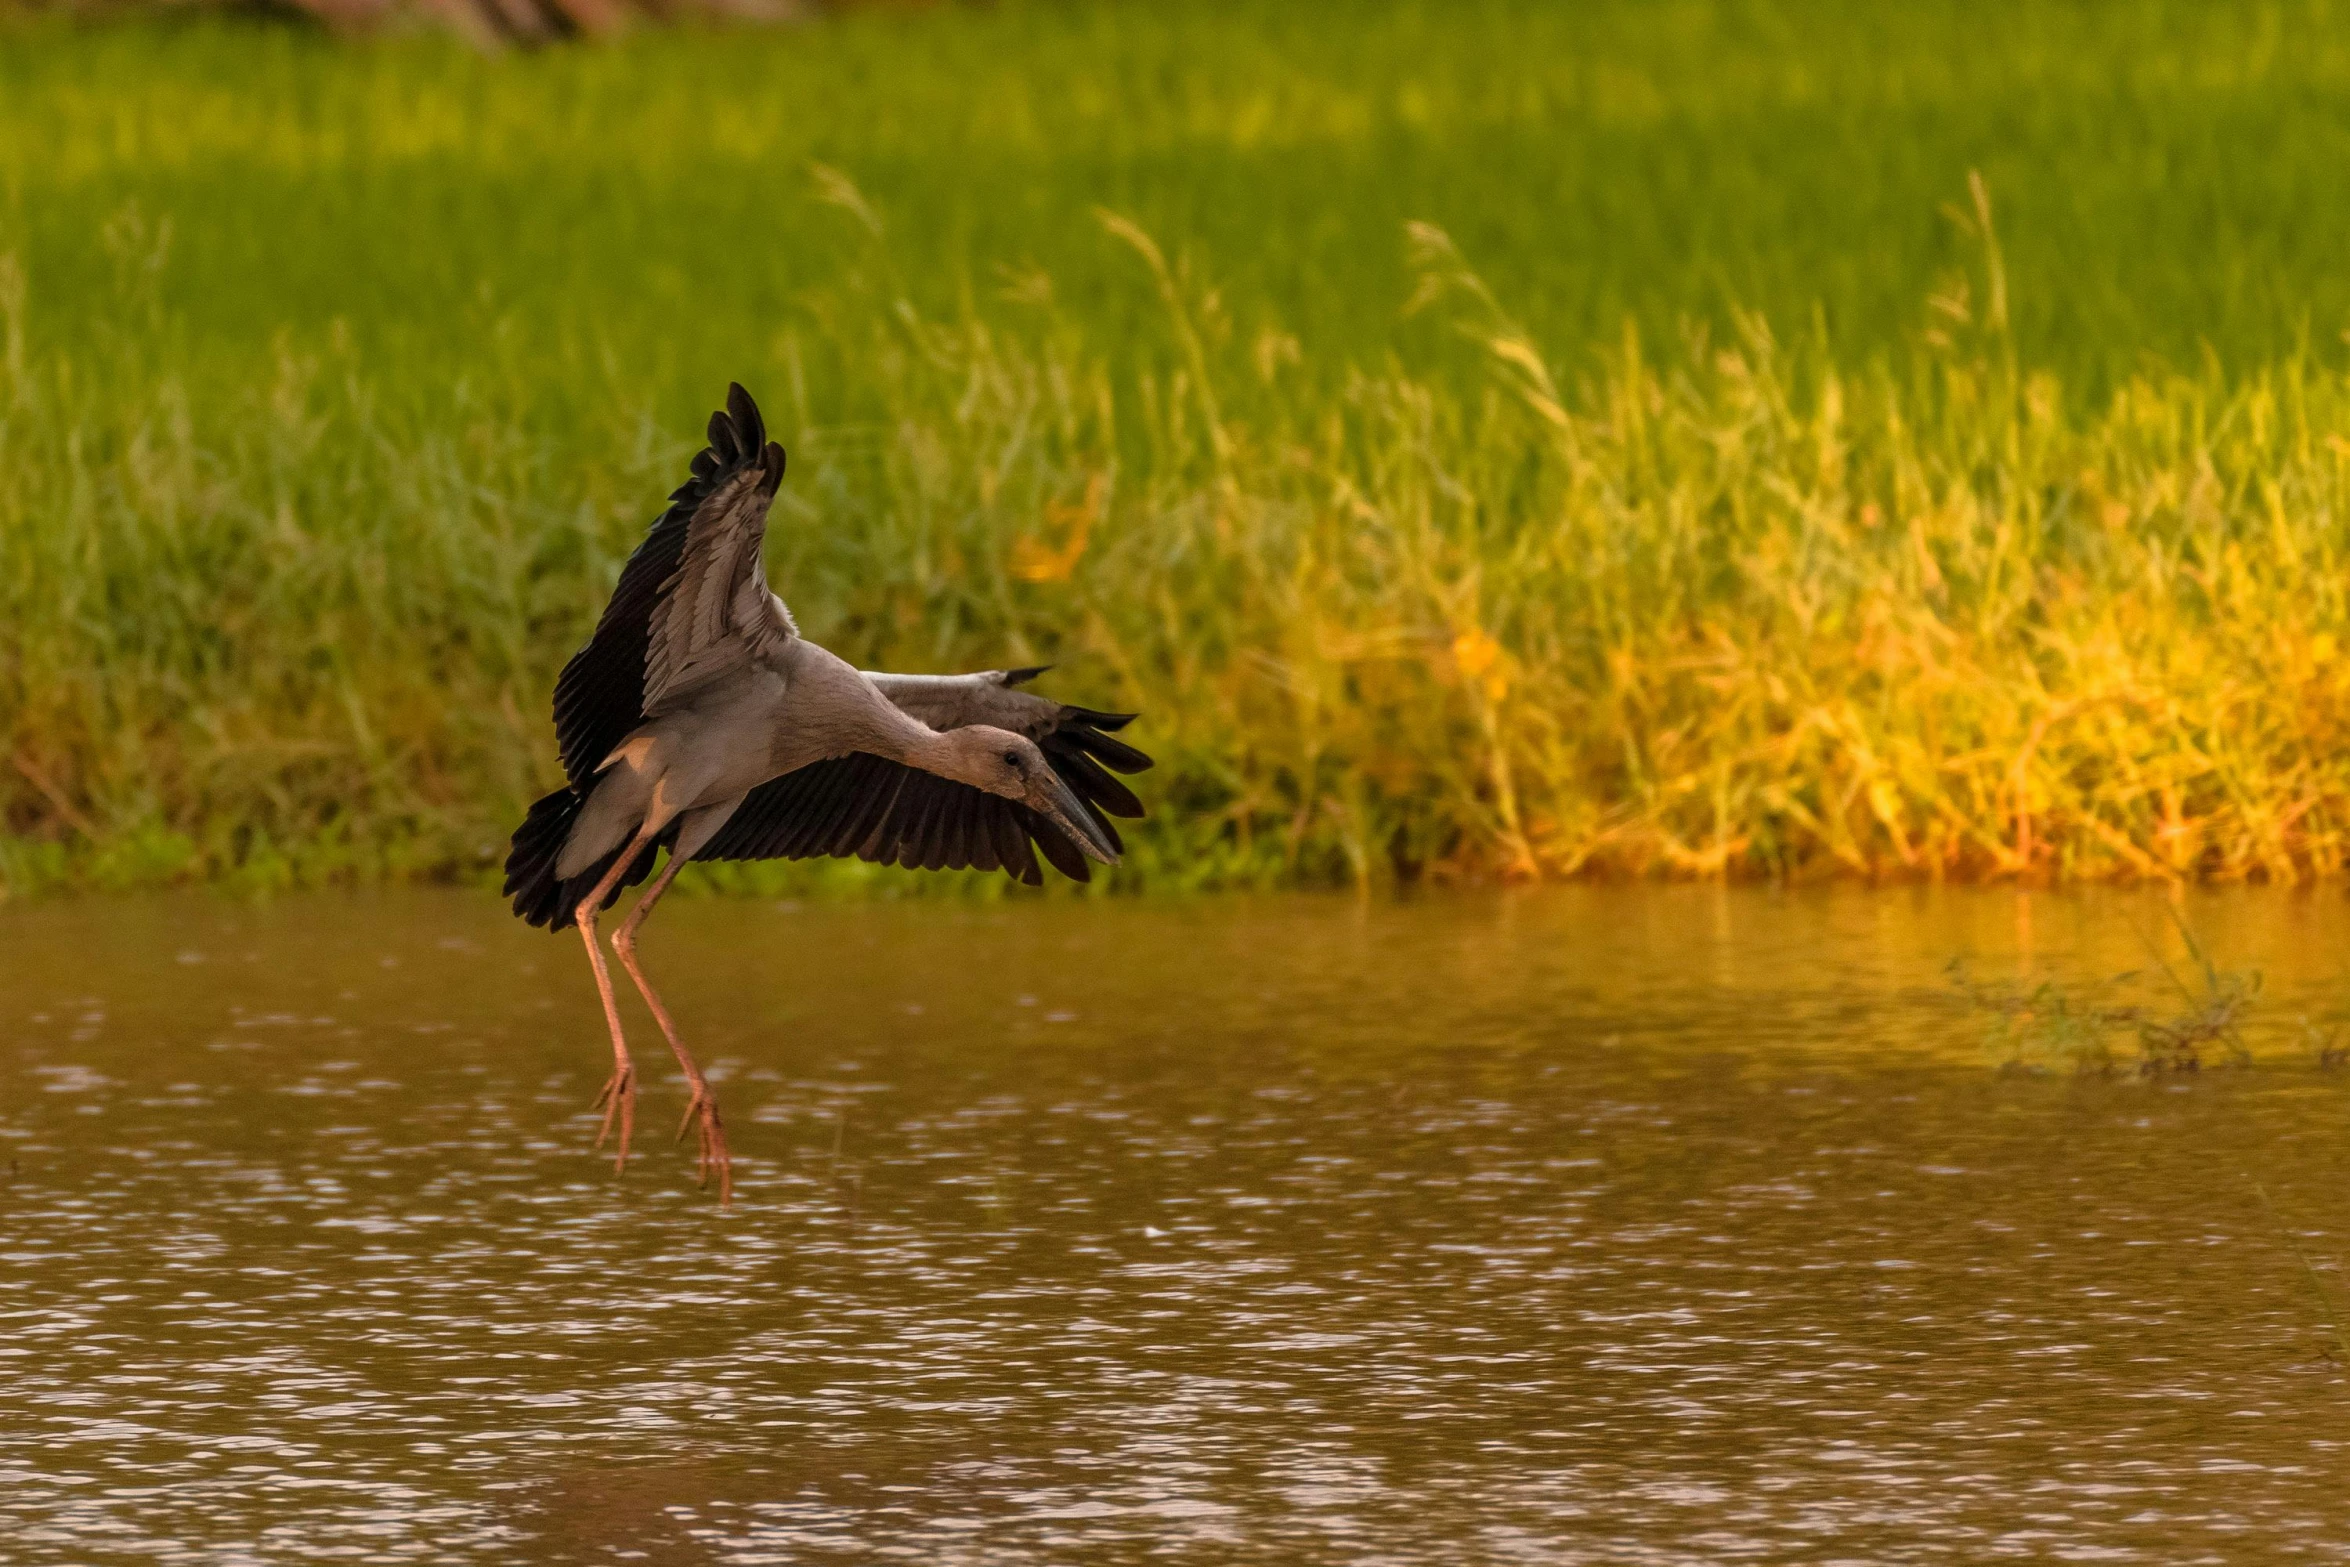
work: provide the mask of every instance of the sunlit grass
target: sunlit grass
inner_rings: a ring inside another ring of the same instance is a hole
[[[2289,11],[2050,7],[1961,34],[1958,10],[1784,21],[1723,6],[1431,12],[1391,5],[1328,37],[1255,10],[953,12],[772,37],[689,36],[492,62],[423,39],[344,53],[277,31],[17,32],[0,74],[0,797],[7,885],[459,873],[490,863],[521,803],[555,779],[545,693],[729,376],[751,383],[793,458],[769,559],[808,632],[861,661],[914,669],[1060,660],[1057,691],[1145,711],[1156,814],[1125,877],[1146,885],[1569,875],[2336,876],[2350,850],[2341,531],[2350,395],[2333,329],[2346,313],[2336,50]],[[2115,120],[2177,153],[2151,199],[2097,140]]]

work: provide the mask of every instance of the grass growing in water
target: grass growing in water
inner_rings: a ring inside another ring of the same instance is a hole
[[[2262,1183],[2254,1181],[2252,1187],[2270,1222],[2295,1258],[2326,1322],[2329,1341],[2322,1352],[2339,1366],[2350,1366],[2350,1332],[2323,1277],[2313,1263],[2299,1236],[2287,1223]]]
[[[2137,1076],[2154,1077],[2199,1072],[2214,1049],[2231,1065],[2247,1065],[2253,1059],[2245,1028],[2263,984],[2261,971],[2220,969],[2175,908],[2171,917],[2187,959],[2189,979],[2163,955],[2155,939],[2140,933],[2155,967],[2151,974],[2132,970],[2085,986],[2051,978],[2029,986],[2018,981],[1988,982],[1975,978],[1964,959],[1954,960],[1946,970],[1959,995],[1988,1021],[1987,1042],[2005,1072],[2034,1072],[2058,1066],[2082,1074],[2110,1075],[2127,1065]],[[2113,1048],[2120,1037],[2136,1044],[2136,1059],[2126,1062]],[[2302,1019],[2303,1035],[2315,1038],[2314,1025]],[[2326,1045],[2319,1046],[2319,1065],[2329,1065]],[[2151,986],[2152,998],[2133,1000]]]
[[[531,60],[476,61],[425,40],[349,52],[249,29],[14,33],[0,66],[0,486],[0,872],[10,884],[458,872],[488,862],[521,802],[553,779],[544,694],[728,376],[753,383],[794,457],[772,563],[809,632],[861,661],[913,668],[1061,659],[1072,692],[1149,709],[1161,809],[1126,877],[1145,883],[1669,871],[1694,875],[2331,876],[2350,847],[2340,526],[2350,395],[2336,355],[2294,347],[2342,319],[2337,89],[2350,66],[2299,10],[2032,7],[2001,28],[1957,7],[1783,18],[1706,5],[1549,12],[1374,7],[1330,41],[1262,11],[1033,10],[861,22],[777,39],[690,35]],[[2172,184],[2150,199],[2109,136],[2159,150]]]

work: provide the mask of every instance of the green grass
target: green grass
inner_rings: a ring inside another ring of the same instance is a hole
[[[1061,658],[1060,691],[1145,708],[1161,812],[1127,878],[1145,884],[1507,874],[2336,875],[2350,852],[2341,572],[2350,428],[2350,40],[2326,6],[2103,4],[999,6],[483,58],[429,36],[353,45],[253,24],[0,22],[0,730],[0,875],[9,887],[469,872],[554,771],[545,692],[730,377],[758,390],[794,461],[770,559],[806,630],[856,659],[922,668]]]

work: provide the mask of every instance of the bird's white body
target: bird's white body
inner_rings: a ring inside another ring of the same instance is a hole
[[[939,735],[897,707],[851,664],[796,635],[769,657],[732,680],[696,692],[631,733],[609,756],[558,861],[557,874],[568,880],[622,847],[640,827],[680,821],[675,856],[690,860],[756,786],[816,762],[860,752],[901,757],[927,748]]]

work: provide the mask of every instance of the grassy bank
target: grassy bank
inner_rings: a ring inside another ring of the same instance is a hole
[[[1270,8],[1004,7],[484,60],[426,38],[344,47],[285,30],[8,24],[0,76],[0,866],[8,885],[470,873],[554,770],[544,694],[728,377],[754,386],[793,457],[770,559],[806,630],[859,660],[915,668],[1058,659],[1071,694],[1148,709],[1159,813],[1129,876],[1140,884],[1515,874],[2332,875],[2350,844],[2339,661],[2350,307],[2350,58],[2313,7],[1737,7],[1371,7],[1313,29]]]

